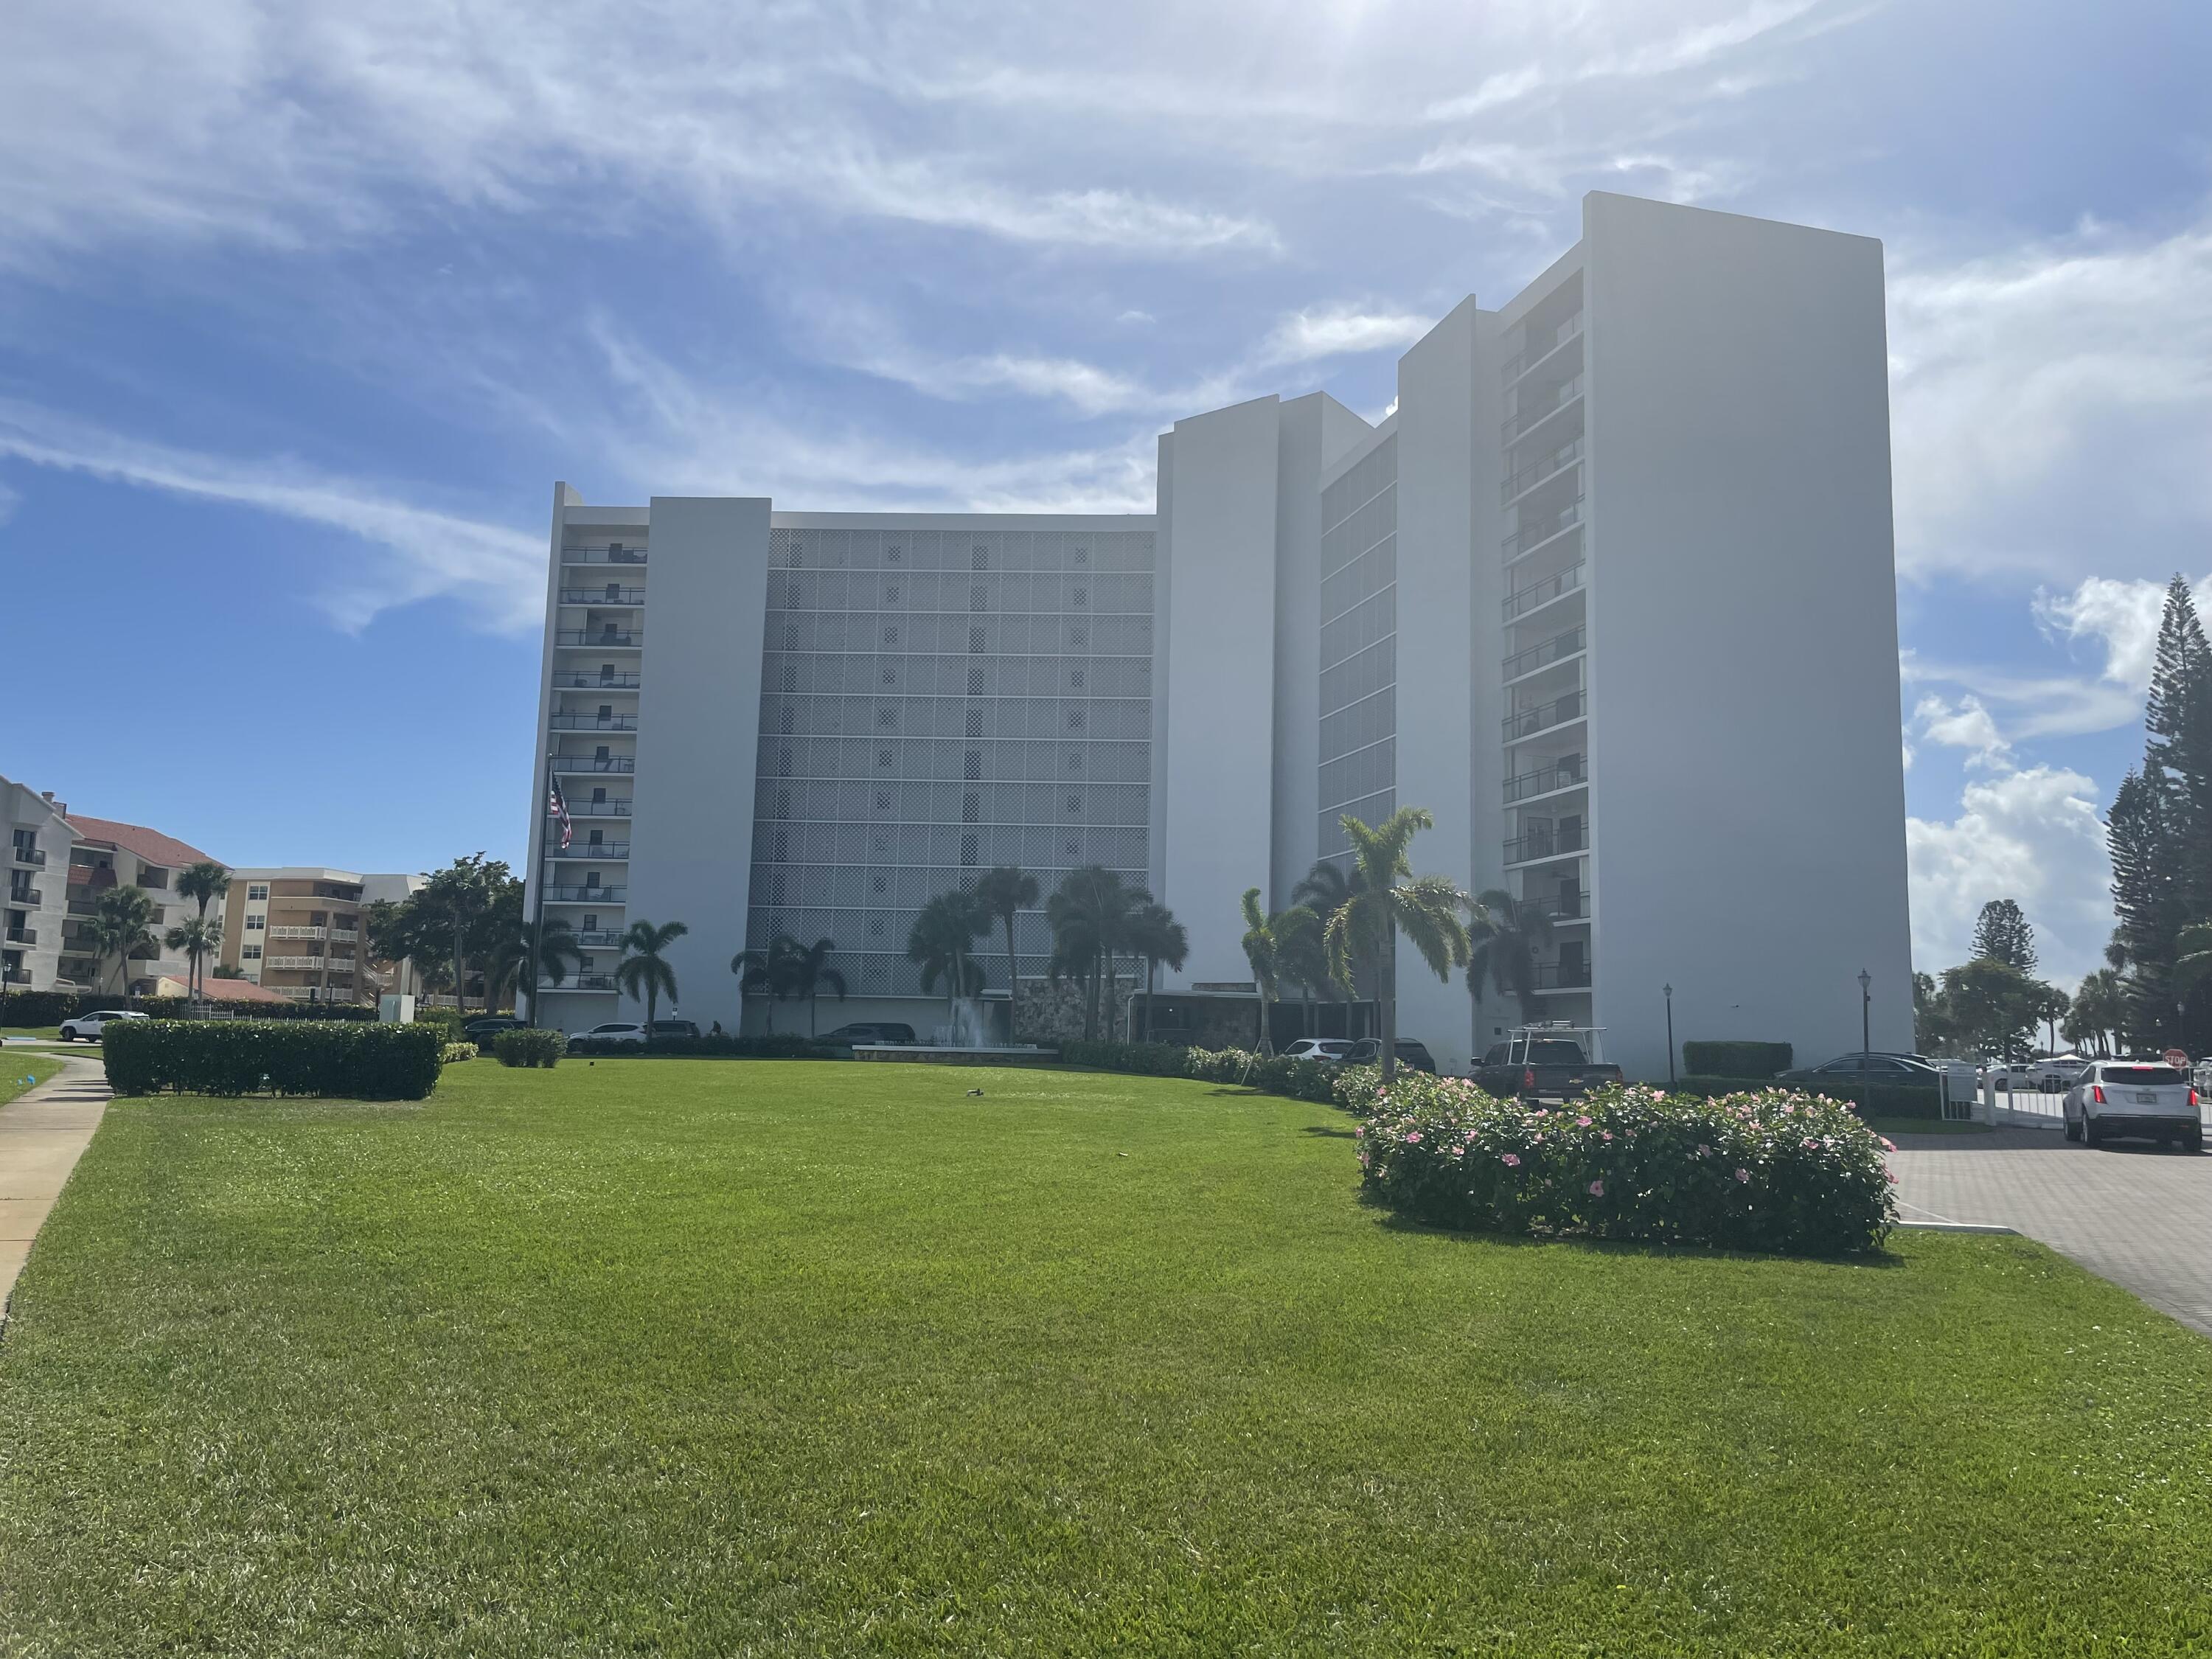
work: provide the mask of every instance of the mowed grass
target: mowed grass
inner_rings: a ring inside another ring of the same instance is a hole
[[[420,1105],[154,1099],[116,1103],[32,1256],[0,1355],[0,1652],[27,1654],[1549,1654],[2189,1652],[2212,1640],[2212,1346],[2026,1240],[1905,1234],[1888,1261],[1849,1264],[1483,1240],[1403,1229],[1358,1201],[1349,1120],[1326,1109],[1175,1080],[901,1066],[635,1060],[526,1073],[466,1063]]]
[[[63,1068],[59,1058],[49,1051],[26,1050],[12,1048],[0,1048],[0,1107],[57,1074]]]

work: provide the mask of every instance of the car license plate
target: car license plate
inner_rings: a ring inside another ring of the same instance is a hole
[[[2149,1104],[2156,1104],[2159,1097],[2154,1091],[2138,1091],[2136,1096],[2138,1103]]]

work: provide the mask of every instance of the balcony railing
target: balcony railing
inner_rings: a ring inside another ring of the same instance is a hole
[[[647,549],[629,546],[564,550],[561,556],[563,563],[581,564],[645,564],[647,561]]]
[[[1588,844],[1586,828],[1578,823],[1555,825],[1524,825],[1522,836],[1504,842],[1505,863],[1513,864],[1586,851]]]
[[[1504,619],[1510,621],[1527,613],[1566,592],[1582,587],[1584,567],[1579,562],[1566,570],[1506,596],[1502,607]]]
[[[644,602],[645,589],[641,586],[624,586],[611,584],[602,588],[562,588],[559,592],[560,603],[570,605],[607,605],[623,606],[635,606]]]
[[[1533,522],[1524,524],[1502,540],[1504,558],[1509,562],[1559,533],[1583,521],[1584,497],[1577,496],[1558,511]]]
[[[1583,693],[1578,690],[1539,705],[1509,714],[1502,721],[1504,740],[1512,742],[1582,717],[1585,712]]]
[[[1586,448],[1586,438],[1578,436],[1507,476],[1501,483],[1501,502],[1508,502],[1582,460]]]
[[[1503,667],[1503,678],[1507,681],[1514,680],[1582,651],[1585,643],[1585,629],[1579,624],[1536,645],[1505,659]]]
[[[1577,374],[1559,385],[1554,399],[1541,409],[1518,411],[1502,423],[1503,439],[1509,445],[1516,441],[1518,437],[1561,410],[1582,395],[1583,389],[1583,376]]]
[[[1526,336],[1523,349],[1501,364],[1501,380],[1510,382],[1561,344],[1583,331],[1584,313],[1578,310],[1547,332]]]
[[[327,939],[329,930],[322,927],[297,926],[270,927],[265,930],[269,938],[279,939],[309,940],[319,941]]]
[[[44,867],[47,862],[47,854],[36,847],[16,844],[13,848],[13,859],[16,864],[34,867]]]
[[[572,932],[570,937],[576,945],[585,949],[599,948],[620,948],[625,941],[626,934],[621,931],[591,930]]]
[[[587,817],[626,817],[631,816],[632,801],[627,799],[617,801],[590,802],[569,801],[568,810],[572,818]],[[557,829],[551,832],[557,839]]]
[[[43,904],[43,892],[41,889],[26,885],[10,887],[8,895],[8,902],[29,908],[38,908]],[[95,913],[96,908],[90,901],[70,901],[68,907],[70,914],[90,915]]]
[[[1547,916],[1554,921],[1573,921],[1588,919],[1589,913],[1589,894],[1586,891],[1530,895],[1519,901],[1520,907],[1526,913]]]
[[[1587,782],[1587,775],[1583,761],[1578,757],[1506,778],[1504,781],[1504,801],[1507,804]]]
[[[611,992],[617,988],[612,975],[599,974],[580,975],[573,975],[558,984],[549,981],[541,982],[538,988],[540,994],[565,991]]]
[[[609,690],[637,689],[641,680],[640,673],[592,674],[575,671],[556,671],[551,682],[555,689]]]
[[[262,966],[265,969],[296,971],[320,971],[328,959],[320,956],[270,956],[264,958]]]
[[[566,647],[609,647],[624,648],[641,646],[641,634],[633,630],[606,629],[599,630],[585,629],[556,629],[556,645]]]
[[[22,945],[33,945],[38,943],[39,936],[37,929],[27,927],[6,928],[4,936],[6,943]]]
[[[28,986],[32,981],[32,975],[27,968],[0,970],[0,977],[4,977],[4,982],[12,985]]]
[[[562,859],[575,860],[607,859],[627,860],[629,851],[629,841],[624,840],[620,842],[575,842],[565,850],[558,848],[557,843],[549,849],[549,856]]]
[[[549,758],[551,769],[557,773],[583,773],[627,774],[635,773],[635,757],[602,757],[556,755]]]
[[[550,886],[544,890],[546,898],[550,902],[597,902],[622,903],[626,900],[626,887],[622,885],[586,885],[572,887]]]
[[[1591,985],[1591,970],[1588,962],[1569,962],[1534,964],[1532,977],[1533,988],[1540,990],[1587,988]]]
[[[549,729],[622,732],[635,732],[637,728],[637,720],[635,715],[614,715],[554,714],[549,720]]]

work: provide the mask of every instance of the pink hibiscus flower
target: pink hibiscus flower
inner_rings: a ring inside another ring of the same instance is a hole
[[[1751,1177],[1748,1170],[1744,1168],[1738,1168],[1735,1172],[1735,1178],[1741,1183],[1747,1183]]]
[[[1509,1152],[1502,1155],[1501,1162],[1509,1168],[1517,1168],[1522,1161],[1517,1154]]]
[[[1600,1197],[1604,1196],[1604,1184],[1601,1179],[1591,1182],[1588,1189],[1591,1195]]]

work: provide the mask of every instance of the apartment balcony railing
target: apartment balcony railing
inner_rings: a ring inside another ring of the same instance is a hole
[[[10,887],[8,895],[8,902],[29,908],[37,908],[43,904],[43,892],[41,889],[26,885]],[[69,901],[69,914],[90,915],[95,913],[96,907],[91,901]]]
[[[550,757],[550,765],[555,773],[581,773],[629,774],[635,773],[635,757],[602,757],[556,755]]]
[[[1503,666],[1503,678],[1507,681],[1516,679],[1583,650],[1586,639],[1586,629],[1580,624],[1505,659]]]
[[[623,932],[605,930],[574,931],[570,936],[574,942],[582,948],[621,948],[627,936]]]
[[[1577,496],[1557,512],[1522,526],[1502,540],[1503,557],[1509,562],[1583,520],[1584,498]]]
[[[1553,400],[1540,409],[1520,410],[1502,422],[1503,441],[1510,445],[1545,420],[1559,411],[1582,395],[1583,389],[1583,375],[1577,374],[1559,386]]]
[[[1559,346],[1583,331],[1584,314],[1578,311],[1549,331],[1540,334],[1526,336],[1523,349],[1501,364],[1501,379],[1510,383]]]
[[[1503,794],[1505,804],[1587,782],[1585,765],[1579,757],[1507,777],[1504,781]]]
[[[631,816],[632,801],[627,799],[618,801],[586,802],[571,801],[568,803],[568,810],[572,818],[587,817],[626,817]],[[557,828],[551,832],[557,839]]]
[[[612,715],[554,714],[549,720],[549,729],[622,732],[635,732],[637,728],[637,720],[635,715]]]
[[[641,633],[633,630],[605,629],[556,629],[556,645],[568,647],[610,647],[622,648],[641,647]]]
[[[542,981],[537,988],[541,993],[568,991],[611,992],[617,988],[613,976],[603,973],[571,976],[561,982]]]
[[[611,546],[606,548],[565,549],[561,556],[564,563],[643,564],[647,562],[647,549],[626,546]]]
[[[1589,894],[1586,891],[1531,895],[1518,902],[1524,913],[1546,916],[1555,921],[1584,920],[1589,916]]]
[[[626,887],[622,885],[584,885],[580,886],[549,886],[544,890],[546,898],[551,902],[602,902],[619,904],[626,900]]]
[[[0,976],[4,976],[4,982],[12,985],[28,986],[32,981],[32,975],[27,968],[0,970]]]
[[[269,927],[265,931],[269,938],[279,939],[321,941],[327,938],[329,930],[321,927],[299,926]]]
[[[39,934],[35,928],[22,927],[6,928],[4,938],[8,944],[23,945],[33,945],[38,943]]]
[[[605,859],[627,860],[629,851],[629,841],[624,840],[619,842],[574,842],[567,849],[559,849],[557,843],[549,849],[549,856],[560,859],[578,860]]]
[[[1584,693],[1578,690],[1539,705],[1509,714],[1502,721],[1504,740],[1510,743],[1582,717],[1585,712]]]
[[[1508,502],[1580,462],[1587,447],[1587,439],[1578,436],[1507,476],[1501,483],[1501,502]]]
[[[264,957],[262,964],[264,969],[294,971],[320,971],[329,959],[321,956],[271,956]]]
[[[1534,964],[1532,977],[1533,988],[1540,990],[1589,988],[1591,983],[1591,969],[1588,962],[1569,962]]]
[[[601,588],[562,588],[559,592],[560,603],[570,605],[608,605],[622,606],[634,606],[643,603],[645,593],[643,586],[623,586],[615,584],[610,584]]]
[[[637,689],[641,677],[636,672],[599,674],[569,671],[556,671],[551,682],[555,689],[578,690],[623,690]]]
[[[13,846],[13,860],[15,864],[42,869],[47,863],[47,855],[45,851],[33,846],[26,846],[19,843]]]
[[[1504,620],[1510,621],[1583,586],[1584,566],[1579,562],[1566,570],[1506,595],[1502,608]]]
[[[1588,841],[1585,827],[1578,823],[1543,826],[1524,825],[1522,836],[1504,842],[1504,862],[1513,864],[1587,851]]]

